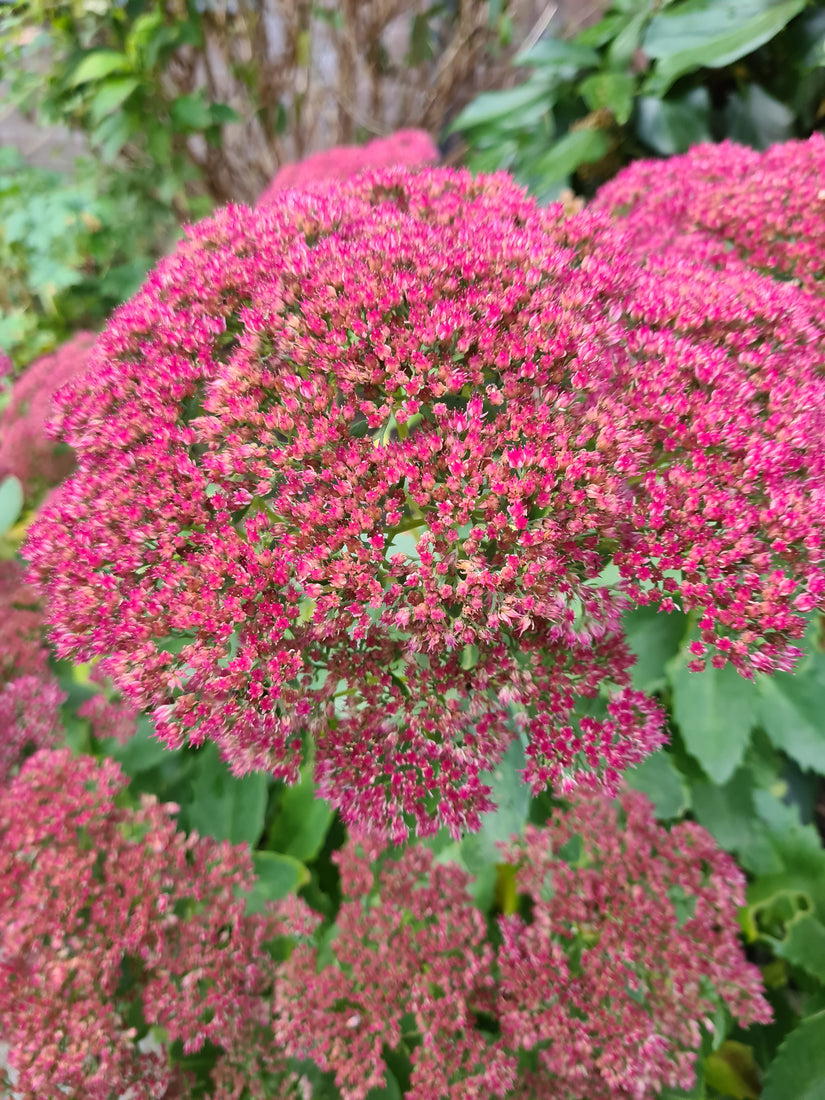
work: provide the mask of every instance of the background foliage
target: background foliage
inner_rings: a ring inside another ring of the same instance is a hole
[[[451,130],[461,132],[468,145],[467,161],[476,170],[508,169],[541,198],[553,198],[570,183],[587,195],[624,165],[637,157],[681,153],[697,142],[727,138],[759,148],[810,133],[821,122],[825,92],[825,12],[820,4],[789,0],[614,0],[601,19],[568,41],[547,36],[516,56],[513,63],[526,78],[510,89],[480,95],[452,121]]]

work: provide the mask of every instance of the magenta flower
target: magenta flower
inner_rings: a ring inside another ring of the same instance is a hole
[[[60,429],[78,456],[78,470],[42,510],[26,547],[34,579],[48,594],[54,641],[63,656],[104,657],[103,668],[137,708],[152,708],[159,735],[171,745],[214,739],[237,774],[257,768],[294,781],[306,739],[315,740],[320,788],[349,821],[399,839],[409,830],[474,829],[490,798],[481,774],[496,764],[519,725],[527,736],[530,783],[615,789],[620,772],[662,742],[661,713],[629,686],[630,656],[620,634],[620,614],[629,599],[697,610],[706,653],[743,671],[789,666],[808,611],[821,603],[825,484],[821,438],[825,383],[817,366],[824,335],[814,302],[792,285],[778,286],[751,271],[731,282],[704,266],[640,264],[606,216],[540,209],[508,179],[434,169],[413,175],[389,170],[309,193],[290,191],[264,209],[229,208],[199,225],[112,320],[93,351],[90,371],[60,393]],[[608,708],[604,717],[582,717],[576,699],[603,694]],[[612,590],[601,577],[612,560],[624,579]]]
[[[346,180],[365,171],[393,167],[421,168],[439,161],[439,152],[428,132],[416,129],[405,129],[383,138],[377,138],[364,145],[341,146],[315,153],[297,162],[284,164],[258,199],[258,206],[271,204],[286,189],[301,189],[320,183]]]
[[[9,403],[0,417],[0,477],[14,475],[22,482],[27,496],[34,496],[61,481],[73,467],[73,458],[65,448],[61,450],[48,434],[47,426],[52,414],[52,399],[58,389],[84,371],[96,336],[90,332],[79,332],[53,352],[35,360],[12,386]]]
[[[757,968],[746,962],[737,938],[737,906],[744,903],[744,876],[701,827],[685,823],[669,831],[655,822],[649,802],[639,794],[625,794],[619,809],[599,794],[580,797],[541,828],[529,827],[525,838],[506,846],[502,856],[515,871],[515,884],[526,915],[499,916],[496,937],[468,896],[469,877],[456,864],[436,864],[430,851],[421,847],[386,854],[368,840],[352,839],[338,856],[344,897],[331,938],[324,936],[324,966],[312,934],[313,919],[303,903],[293,899],[283,908],[298,943],[280,972],[276,995],[276,1033],[288,1052],[333,1073],[345,1100],[363,1100],[370,1088],[385,1083],[384,1049],[408,1048],[412,1065],[410,1097],[544,1097],[563,1100],[649,1100],[666,1087],[691,1088],[702,1029],[710,1029],[720,1002],[744,1025],[771,1019]]]
[[[575,798],[569,811],[555,815],[543,828],[528,826],[525,837],[507,847],[506,860],[516,867],[516,890],[531,899],[530,917],[508,916],[499,919],[503,940],[499,953],[499,1018],[503,1044],[534,1052],[538,1068],[521,1081],[515,1096],[549,1100],[646,1100],[665,1087],[692,1088],[702,1027],[712,1029],[712,1017],[721,1000],[742,1025],[771,1020],[758,969],[745,960],[738,939],[737,908],[745,904],[744,877],[730,856],[718,850],[708,832],[693,823],[678,824],[669,831],[656,823],[650,801],[636,792],[623,795],[620,809],[602,797]]]
[[[817,132],[805,141],[791,141],[773,146],[762,153],[727,141],[717,145],[698,145],[685,154],[662,161],[636,161],[600,190],[592,205],[626,219],[628,229],[642,250],[659,251],[664,239],[670,246],[696,256],[697,247],[718,266],[728,263],[732,254],[752,267],[781,279],[792,278],[818,295],[825,291],[822,280],[825,251],[825,220],[822,216],[825,167],[825,138]]]
[[[211,1100],[238,1098],[241,1083],[255,1099],[265,1097],[263,1073],[282,1073],[282,1058],[271,1042],[271,991],[274,967],[262,944],[277,928],[267,915],[247,915],[239,890],[249,889],[255,879],[247,850],[175,831],[173,809],[145,795],[138,810],[123,804],[124,777],[115,762],[73,757],[67,749],[35,754],[0,795],[0,1012],[3,1040],[10,1045],[9,1063],[17,1075],[14,1093],[28,1100],[59,1100],[67,1094],[85,1100],[112,1100],[125,1093],[133,1100],[188,1095],[186,1077],[169,1060],[164,1044],[180,1040],[186,1052],[199,1051],[208,1041],[220,1048]],[[162,1037],[163,1043],[139,1044],[138,1020]]]
[[[27,753],[37,748],[50,748],[63,740],[63,727],[60,710],[65,697],[49,668],[49,653],[45,644],[42,613],[37,593],[23,581],[23,569],[14,561],[0,561],[0,725],[0,787],[4,784]]]

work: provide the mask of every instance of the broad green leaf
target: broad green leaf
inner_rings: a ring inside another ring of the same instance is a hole
[[[13,527],[21,513],[24,502],[24,495],[22,485],[19,479],[14,476],[9,476],[0,483],[0,537]]]
[[[600,160],[608,151],[609,143],[606,135],[602,130],[580,129],[570,132],[554,143],[550,150],[541,157],[534,167],[534,175],[545,183],[566,179],[582,164]]]
[[[638,138],[661,156],[669,156],[687,151],[692,145],[711,140],[710,121],[711,104],[708,89],[702,86],[693,90],[682,99],[661,99],[649,96],[640,97],[636,102],[635,126]]]
[[[774,876],[772,881],[780,883],[785,867],[769,826],[756,815],[754,803],[753,777],[744,769],[737,772],[728,783],[722,786],[711,783],[695,783],[691,789],[692,809],[697,821],[707,829],[722,848],[735,853],[746,870],[762,876]]]
[[[610,110],[620,125],[624,125],[628,120],[632,111],[635,82],[634,77],[627,73],[614,71],[606,71],[592,74],[579,84],[579,91],[587,106],[592,110],[606,108]]]
[[[696,69],[723,67],[751,53],[771,39],[805,8],[805,0],[713,0],[688,0],[687,3],[671,6],[657,13],[649,24],[643,40],[643,50],[658,62],[646,85],[648,91],[662,96],[681,75]]]
[[[654,804],[657,818],[670,819],[680,816],[689,806],[689,795],[683,779],[675,767],[669,754],[664,750],[659,750],[625,773],[624,779],[630,787],[647,795]]]
[[[476,98],[453,120],[448,129],[448,133],[472,129],[474,127],[500,121],[508,116],[516,116],[517,121],[521,123],[520,113],[529,107],[546,104],[548,111],[554,104],[553,96],[546,82],[541,82],[531,79],[524,84],[514,88],[498,92],[486,92]]]
[[[254,847],[260,836],[263,827],[268,791],[268,777],[262,773],[255,773],[239,778],[234,777],[220,758],[216,746],[209,744],[198,751],[191,780],[192,800],[185,808],[189,824],[201,833],[237,844],[245,842]]]
[[[784,1042],[767,1071],[760,1100],[822,1100],[825,1081],[825,1010],[801,1021]]]
[[[792,757],[802,767],[825,775],[825,683],[817,663],[795,674],[779,672],[770,677],[759,675],[757,683],[761,698],[760,713],[761,723],[774,745]]]
[[[687,749],[699,762],[707,774],[717,783],[727,783],[743,759],[758,712],[758,693],[754,683],[745,679],[729,664],[719,670],[709,665],[703,672],[691,673],[681,658],[672,670],[670,677],[673,693],[673,712]]]
[[[229,105],[225,103],[214,103],[209,106],[209,114],[214,124],[224,124],[239,121],[240,117],[237,111]]]
[[[637,660],[631,671],[634,689],[650,692],[656,691],[665,684],[667,663],[677,654],[686,631],[687,616],[680,612],[667,613],[660,611],[655,606],[647,605],[632,609],[624,614],[622,622],[626,641]]]
[[[496,804],[496,809],[482,815],[480,831],[465,837],[460,846],[462,860],[470,873],[479,873],[486,867],[501,862],[502,858],[497,846],[498,842],[506,842],[515,834],[520,834],[527,820],[530,802],[530,791],[521,774],[525,765],[524,749],[517,739],[510,745],[501,761],[494,771],[483,776],[483,780],[491,787],[493,800]]]
[[[123,744],[112,742],[107,745],[106,754],[116,759],[128,776],[133,776],[151,769],[164,761],[175,752],[164,743],[155,737],[151,720],[145,716],[138,718],[136,733]]]
[[[386,1082],[384,1086],[372,1088],[366,1095],[366,1100],[402,1100],[402,1093],[400,1087],[396,1078],[390,1070],[386,1068],[385,1073],[385,1078]]]
[[[774,945],[776,954],[808,972],[825,983],[825,925],[811,914],[801,914],[790,923],[784,940]]]
[[[89,107],[90,114],[93,120],[98,121],[122,105],[125,101],[139,85],[139,80],[135,77],[124,77],[107,81],[102,84],[91,101]]]
[[[266,851],[253,852],[253,860],[257,881],[247,896],[247,910],[252,913],[261,912],[268,902],[279,900],[296,891],[310,880],[309,870],[299,861],[288,855]]]
[[[571,76],[579,69],[598,66],[600,62],[599,56],[595,50],[577,43],[550,38],[538,42],[531,49],[517,54],[512,64],[547,69],[568,71]]]
[[[277,811],[267,836],[267,847],[277,852],[287,854],[305,862],[313,860],[321,850],[333,817],[333,811],[325,801],[316,797],[314,784],[311,775],[311,768],[302,770],[302,781],[294,786],[285,788],[278,804]]]
[[[786,141],[794,136],[794,112],[769,94],[757,84],[749,84],[729,98],[725,110],[727,139],[763,150],[774,144]]]
[[[638,11],[615,37],[607,50],[607,62],[613,70],[622,70],[627,68],[640,44],[643,30],[649,18],[651,5],[647,2],[642,10]]]
[[[718,1092],[735,1100],[759,1100],[761,1083],[759,1069],[755,1060],[752,1047],[727,1039],[718,1050],[711,1053],[705,1060],[705,1075],[708,1084]]]
[[[68,87],[73,88],[87,82],[101,79],[115,72],[124,72],[129,70],[129,63],[127,58],[124,54],[111,50],[97,50],[84,56],[74,70],[68,81]]]
[[[201,95],[185,95],[179,97],[172,102],[170,114],[173,122],[178,128],[195,131],[206,129],[213,121],[209,108]]]

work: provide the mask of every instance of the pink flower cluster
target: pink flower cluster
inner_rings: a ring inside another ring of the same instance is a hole
[[[655,705],[629,687],[630,655],[621,636],[620,614],[629,599],[696,611],[702,632],[695,660],[731,661],[743,672],[789,666],[808,611],[822,604],[825,515],[825,380],[820,369],[825,333],[817,302],[791,284],[777,284],[744,267],[734,281],[689,260],[641,263],[608,215],[540,208],[507,178],[433,169],[383,171],[305,193],[290,191],[258,211],[230,207],[199,225],[114,316],[92,353],[90,370],[58,396],[62,436],[78,454],[78,469],[42,511],[27,544],[33,579],[45,593],[60,655],[104,659],[104,669],[137,707],[152,707],[159,735],[171,745],[214,739],[237,775],[254,768],[294,781],[307,735],[313,739],[320,791],[353,823],[399,840],[410,830],[474,829],[490,801],[482,773],[496,764],[519,725],[529,740],[527,776],[534,788],[616,787],[620,772],[662,743],[662,717]],[[583,716],[576,699],[602,695],[608,706],[604,717]],[[613,561],[623,581],[610,589],[602,572]]]
[[[375,139],[364,145],[341,146],[315,153],[298,162],[284,164],[258,199],[258,205],[266,205],[278,200],[282,191],[292,188],[302,189],[315,184],[347,179],[367,170],[396,167],[419,168],[438,162],[439,152],[427,131],[413,129],[399,130],[388,137]]]
[[[721,1000],[742,1024],[771,1019],[757,969],[746,961],[737,940],[736,908],[744,902],[744,877],[701,827],[682,823],[669,832],[655,822],[649,801],[636,793],[623,796],[620,810],[601,795],[581,797],[542,828],[529,827],[524,839],[508,844],[502,855],[513,870],[524,913],[498,917],[498,935],[492,935],[468,896],[469,877],[454,864],[438,864],[423,846],[383,855],[369,839],[351,840],[338,856],[344,899],[336,920],[331,963],[322,966],[311,934],[313,915],[296,899],[289,904],[298,944],[280,972],[276,992],[276,1034],[287,1052],[332,1072],[345,1100],[364,1100],[370,1088],[385,1083],[384,1049],[411,1048],[410,1100],[438,1097],[517,1097],[534,1100],[647,1100],[665,1087],[691,1088],[702,1029],[712,1030],[712,1016]]]
[[[49,654],[44,641],[42,611],[36,591],[24,583],[22,568],[14,561],[0,561],[0,720],[0,788],[31,749],[51,747],[63,740],[63,730],[60,709],[65,697],[49,667]]]
[[[84,372],[96,336],[90,332],[80,332],[53,352],[34,361],[11,387],[10,400],[0,418],[0,478],[11,475],[16,476],[23,484],[27,496],[35,496],[60,482],[73,467],[73,458],[65,447],[61,449],[47,433],[47,426],[52,414],[52,399],[57,389]]]
[[[242,892],[255,881],[247,850],[176,831],[171,807],[145,795],[137,810],[123,804],[124,778],[113,761],[74,757],[65,750],[36,753],[0,795],[0,1017],[15,1081],[14,1094],[28,1100],[61,1100],[66,1095],[87,1100],[150,1100],[189,1095],[187,1074],[170,1062],[165,1045],[180,1041],[188,1054],[210,1043],[221,1049],[213,1074],[212,1100],[264,1099],[264,1074],[282,1072],[282,1061],[271,1040],[271,992],[275,966],[263,945],[277,930],[272,917],[246,914]],[[151,1045],[140,1041],[150,1027],[164,1041]]]
[[[728,142],[715,145],[698,145],[683,155],[663,161],[636,161],[600,190],[592,205],[622,217],[642,250],[657,250],[663,241],[694,256],[697,249],[714,265],[726,265],[732,254],[754,268],[780,279],[793,279],[812,292],[823,294],[825,267],[825,137],[817,132],[807,140],[774,145],[763,153]]]

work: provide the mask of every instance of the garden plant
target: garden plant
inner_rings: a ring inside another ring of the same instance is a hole
[[[254,207],[231,205],[194,224],[97,335],[82,333],[7,382],[0,431],[0,1036],[8,1049],[1,1085],[27,1100],[507,1098],[569,1100],[821,1100],[825,1078],[825,874],[820,797],[825,766],[825,566],[824,139],[786,142],[761,152],[727,142],[627,167],[583,208],[540,204],[509,176],[438,167],[427,135],[415,132],[314,158],[275,178]]]

